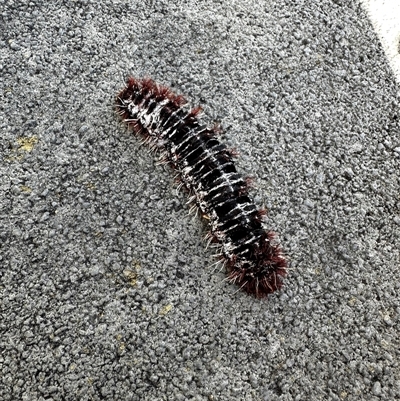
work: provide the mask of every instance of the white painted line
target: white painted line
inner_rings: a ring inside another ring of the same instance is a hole
[[[361,0],[361,1],[369,16],[380,39],[389,62],[396,76],[398,82],[400,85],[400,0]]]

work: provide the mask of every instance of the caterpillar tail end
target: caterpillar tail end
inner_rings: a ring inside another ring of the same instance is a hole
[[[253,295],[257,298],[264,298],[273,293],[280,290],[283,285],[283,280],[287,275],[287,261],[279,244],[276,243],[274,232],[266,232],[254,246],[249,258],[241,259],[235,257],[228,260],[226,265],[228,277],[228,281],[237,285],[240,290]]]

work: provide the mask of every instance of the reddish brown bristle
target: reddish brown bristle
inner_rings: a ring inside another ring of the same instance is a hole
[[[127,81],[127,87],[129,88],[138,87],[138,82],[135,78],[131,77],[129,77]]]
[[[264,209],[259,209],[257,212],[257,218],[260,220],[264,220],[267,215],[267,210],[263,208]]]
[[[239,156],[239,152],[238,152],[237,148],[236,148],[232,147],[234,148],[229,148],[228,150],[231,157],[236,158]]]
[[[182,95],[178,95],[176,96],[175,96],[173,100],[176,105],[180,107],[181,106],[187,103],[186,99]]]
[[[189,113],[189,116],[192,117],[196,117],[201,114],[203,110],[201,106],[197,106],[197,107],[192,108]]]
[[[255,181],[254,177],[250,176],[247,176],[245,179],[246,185],[247,183],[248,188],[254,188],[255,186]]]

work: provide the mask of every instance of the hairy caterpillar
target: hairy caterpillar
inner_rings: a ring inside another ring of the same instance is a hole
[[[125,87],[116,98],[116,107],[119,115],[152,149],[160,152],[164,161],[169,164],[178,172],[181,182],[187,189],[190,195],[190,200],[200,209],[201,213],[208,221],[210,231],[207,237],[210,242],[217,242],[221,244],[221,251],[219,257],[227,271],[229,281],[236,284],[243,290],[260,298],[266,296],[282,287],[282,280],[286,275],[286,260],[273,232],[265,230],[263,223],[266,210],[258,210],[249,197],[249,180],[242,178],[238,173],[232,159],[233,152],[216,139],[217,130],[201,123],[197,116],[201,111],[200,107],[189,109],[184,98],[173,93],[166,87],[158,85],[150,79],[137,79],[130,77]]]

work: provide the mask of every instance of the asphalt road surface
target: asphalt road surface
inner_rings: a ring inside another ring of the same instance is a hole
[[[110,1],[4,1],[0,5],[0,397],[2,401],[100,400],[293,401],[312,400],[371,401],[400,399],[400,272],[399,87],[366,13],[357,1],[335,0]],[[225,273],[211,267],[216,250],[205,248],[206,222],[188,215],[187,196],[176,190],[172,171],[156,164],[157,157],[121,125],[113,109],[114,98],[128,75],[148,76],[186,96],[193,105],[202,104],[206,124],[220,123],[224,130],[222,140],[239,150],[238,170],[256,178],[255,202],[268,208],[268,227],[278,232],[291,266],[283,290],[265,300],[255,300],[224,280]]]

